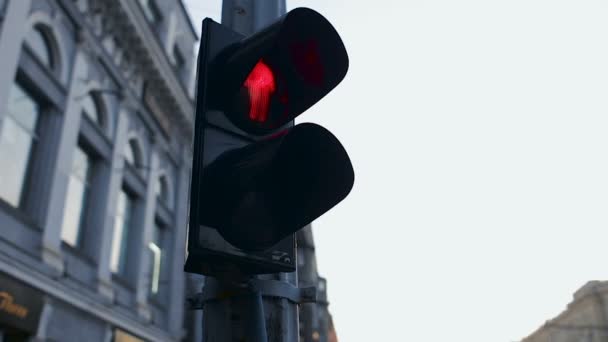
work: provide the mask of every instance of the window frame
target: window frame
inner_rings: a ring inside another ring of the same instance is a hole
[[[135,246],[140,244],[143,245],[142,241],[143,235],[143,212],[145,205],[145,183],[141,176],[131,167],[124,167],[122,183],[119,194],[124,192],[131,201],[131,211],[129,233],[127,237],[127,251],[125,268],[127,273],[115,272],[112,270],[112,266],[110,263],[110,269],[113,279],[116,279],[118,283],[126,287],[131,290],[135,289],[137,279],[135,278],[136,272],[136,268],[140,266],[135,263],[141,263],[137,256],[132,254],[140,250],[139,248],[133,249],[128,248],[129,244]],[[116,220],[116,212],[113,219]],[[114,234],[111,239],[114,241]]]
[[[22,190],[22,198],[18,208],[0,199],[0,204],[12,216],[30,228],[40,231],[43,229],[43,221],[49,204],[50,192],[49,184],[53,181],[51,176],[46,170],[56,167],[56,160],[52,157],[57,153],[58,121],[63,119],[67,100],[67,90],[60,81],[57,73],[50,70],[37,61],[36,56],[23,40],[20,46],[20,55],[13,83],[17,84],[29,94],[39,106],[40,110],[36,125],[36,132],[39,138],[39,142],[31,152],[29,158],[27,171],[25,175],[26,180]]]
[[[60,52],[59,44],[52,27],[44,23],[38,22],[30,26],[21,44],[21,52],[23,56],[24,52],[39,68],[43,70],[45,74],[49,75],[55,83],[64,89],[64,84],[61,77],[65,62],[64,57]],[[43,39],[49,54],[50,62],[48,65],[42,60],[33,47],[28,44],[28,35],[34,30],[38,32]]]
[[[7,119],[14,121],[15,125],[24,130],[30,137],[30,142],[29,151],[23,172],[23,177],[21,181],[21,187],[19,194],[18,202],[15,206],[7,199],[0,197],[0,201],[14,210],[26,214],[29,201],[32,201],[28,195],[33,186],[32,180],[38,147],[42,140],[41,127],[44,115],[47,115],[48,105],[41,95],[20,78],[16,78],[13,82],[10,89],[15,86],[19,87],[32,101],[36,103],[38,109],[33,129],[31,132],[27,127],[22,127],[18,120],[9,115],[8,108],[5,109],[6,113],[2,123],[2,129],[0,132],[0,139],[2,139],[2,133],[6,124]]]
[[[130,240],[129,236],[133,233],[135,223],[134,220],[135,209],[137,201],[137,196],[130,191],[127,186],[123,185],[120,190],[119,196],[124,194],[127,200],[126,208],[124,209],[125,213],[122,213],[121,220],[121,226],[120,243],[118,246],[118,252],[117,269],[114,271],[113,261],[114,247],[115,249],[114,240],[115,242],[117,224],[119,199],[117,199],[116,210],[114,217],[114,223],[111,249],[110,254],[110,263],[109,267],[113,276],[117,276],[120,278],[127,278],[128,274],[130,258],[127,248],[128,242]],[[126,212],[129,215],[126,221],[123,216]],[[125,224],[127,228],[125,232]]]
[[[122,155],[124,162],[125,166],[127,166],[134,170],[140,170],[143,166],[144,162],[143,149],[137,137],[132,136],[128,138],[127,142],[124,147]],[[132,162],[127,158],[126,149],[130,150],[133,157],[133,161]]]
[[[166,257],[165,239],[167,228],[160,220],[155,219],[153,226],[153,237],[147,247],[153,255],[155,251],[152,245],[157,248],[160,255],[158,269],[158,277],[156,287],[157,287],[156,292],[153,291],[154,287],[155,270],[156,266],[154,258],[156,255],[151,258],[150,271],[149,277],[150,285],[148,288],[150,296],[153,300],[157,300],[162,296],[161,287],[161,282],[163,270],[163,262]]]
[[[174,233],[169,222],[164,218],[158,215],[155,215],[153,229],[155,230],[153,235],[156,235],[156,229],[158,229],[160,233],[159,249],[162,251],[160,265],[159,269],[158,290],[155,294],[152,291],[153,274],[151,272],[148,276],[149,281],[148,292],[149,300],[157,307],[161,309],[166,308],[169,303],[169,299],[168,295],[170,291],[169,284],[170,274],[168,273],[171,268],[171,263],[173,258],[172,251],[172,244]],[[150,265],[151,270],[154,265]],[[149,246],[147,246],[148,250],[150,251]]]
[[[156,183],[154,186],[161,189],[156,190],[155,197],[157,208],[163,208],[161,209],[168,213],[163,213],[165,217],[169,216],[173,212],[174,200],[174,195],[172,190],[172,186],[174,186],[170,184],[170,179],[169,174],[163,173],[156,179]],[[163,195],[162,188],[163,183],[164,185],[164,193]]]
[[[54,72],[58,67],[59,62],[55,53],[54,40],[49,36],[51,36],[48,32],[49,29],[43,24],[38,23],[30,27],[30,28],[23,40],[23,47],[27,49],[34,57],[37,62],[38,62],[46,68]],[[48,50],[44,53],[48,55],[48,63],[41,58],[37,51],[34,47],[29,44],[29,36],[34,32],[40,36],[45,49]]]
[[[9,1],[7,0],[1,0],[0,3],[0,28],[1,30],[1,25],[5,17],[6,11],[7,6]]]
[[[140,6],[146,20],[149,24],[155,26],[160,24],[163,20],[163,16],[160,10],[154,0],[139,0],[138,2]]]
[[[181,75],[181,74],[184,69],[186,64],[186,60],[179,48],[178,44],[177,43],[173,45],[172,51],[172,55],[173,65],[177,72]]]
[[[105,134],[110,134],[109,124],[106,111],[104,106],[101,100],[93,91],[89,91],[80,101],[81,108],[80,106],[81,117],[85,118],[85,120],[89,120],[93,124]],[[85,105],[85,101],[90,101],[96,113],[96,121],[91,117],[91,113],[87,112]]]
[[[110,144],[105,140],[99,138],[100,133],[92,129],[94,124],[85,120],[81,120],[80,130],[78,140],[75,147],[83,151],[89,158],[90,163],[89,168],[90,175],[89,186],[89,196],[96,198],[99,194],[103,194],[107,185],[107,178],[103,175],[109,172],[106,168],[110,168],[111,149]],[[98,230],[103,228],[103,223],[106,217],[101,212],[106,209],[105,204],[95,201],[88,201],[85,216],[83,217],[85,228],[80,230],[79,240],[76,247],[62,240],[62,247],[67,252],[80,258],[92,266],[96,266],[100,263],[99,256],[99,250],[100,246],[97,242],[101,236]],[[67,194],[65,199],[67,202]]]
[[[91,212],[91,205],[90,198],[94,190],[94,185],[95,169],[97,162],[97,157],[94,152],[93,153],[87,145],[80,139],[76,146],[74,153],[79,150],[86,156],[88,163],[87,173],[85,177],[86,179],[86,187],[82,202],[83,202],[80,212],[80,216],[77,231],[76,243],[73,245],[63,239],[63,232],[64,228],[67,203],[70,195],[69,190],[69,181],[68,184],[68,188],[66,192],[64,208],[64,216],[61,229],[62,238],[62,242],[71,248],[79,250],[83,249],[85,242],[86,226],[89,224]],[[70,171],[70,182],[73,175],[73,168]]]

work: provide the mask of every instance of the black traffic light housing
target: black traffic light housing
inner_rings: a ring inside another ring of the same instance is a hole
[[[339,35],[328,21],[312,9],[299,8],[290,12],[265,29],[249,37],[245,37],[209,19],[204,20],[199,54],[193,166],[191,186],[190,221],[187,258],[185,268],[187,272],[211,275],[232,271],[253,274],[295,271],[294,233],[333,207],[347,196],[354,182],[354,173],[348,155],[336,137],[321,126],[310,123],[293,126],[293,120],[333,89],[344,77],[348,68],[348,56]]]

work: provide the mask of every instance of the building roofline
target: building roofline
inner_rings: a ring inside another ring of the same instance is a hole
[[[578,305],[582,302],[590,297],[590,296],[600,292],[608,285],[608,281],[589,281],[578,289],[573,293],[573,298],[559,314],[553,318],[547,320],[539,327],[530,334],[522,339],[521,342],[529,341],[549,328],[559,326],[559,321],[568,315],[572,313],[572,308]]]
[[[196,39],[196,41],[200,41],[200,38],[189,13],[187,9],[184,4],[183,0],[178,0],[178,4],[179,3],[182,10],[185,14],[188,22],[188,25]]]

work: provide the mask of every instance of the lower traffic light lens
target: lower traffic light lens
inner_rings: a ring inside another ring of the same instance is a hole
[[[345,198],[352,188],[354,181],[354,172],[348,155],[335,136],[321,126],[310,123],[293,126],[284,134],[224,153],[206,168],[203,175],[203,191],[207,200],[201,206],[201,217],[204,224],[214,227],[229,243],[243,250],[266,250],[319,217]]]

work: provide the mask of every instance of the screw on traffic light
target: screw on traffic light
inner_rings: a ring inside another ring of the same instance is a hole
[[[294,233],[326,212],[346,197],[353,186],[354,172],[348,155],[336,137],[323,127],[312,123],[293,125],[293,120],[321,99],[342,81],[348,69],[348,57],[340,36],[324,17],[311,9],[299,8],[289,12],[273,24],[247,38],[208,18],[204,20],[198,64],[195,130],[188,245],[187,272],[214,275],[237,268],[240,272],[252,274],[295,271]]]

